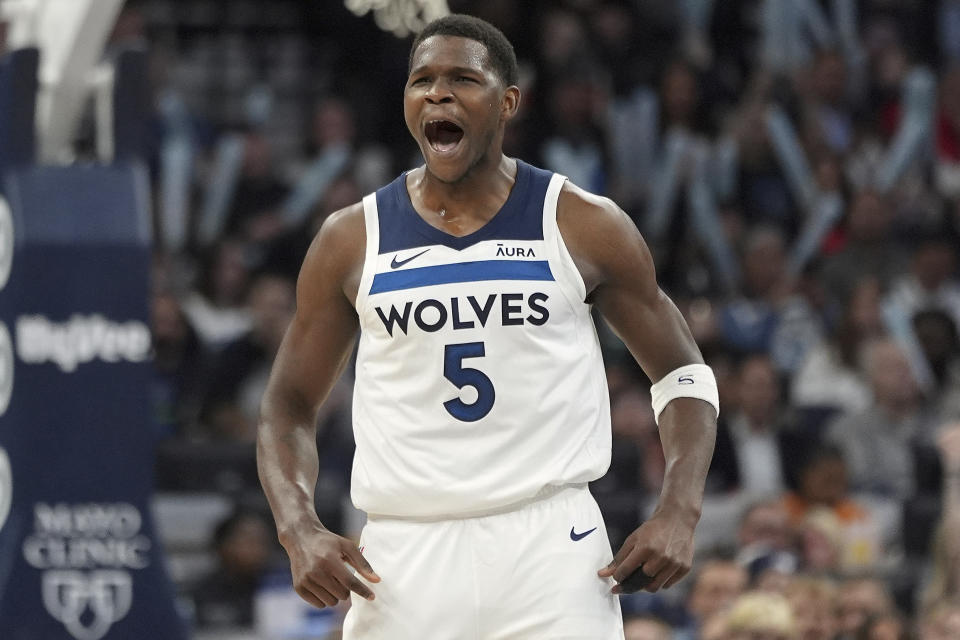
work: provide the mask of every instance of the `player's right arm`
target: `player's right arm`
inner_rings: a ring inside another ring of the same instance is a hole
[[[363,264],[365,231],[362,205],[357,204],[329,216],[314,240],[303,263],[297,285],[297,310],[278,351],[262,402],[257,438],[258,472],[276,522],[279,538],[290,558],[295,590],[303,599],[318,607],[329,606],[348,598],[351,590],[371,600],[374,594],[348,570],[349,563],[372,583],[380,580],[352,542],[327,530],[318,519],[314,505],[314,489],[318,475],[318,456],[316,446],[316,414],[348,362],[358,329],[358,319],[352,303],[355,299]]]

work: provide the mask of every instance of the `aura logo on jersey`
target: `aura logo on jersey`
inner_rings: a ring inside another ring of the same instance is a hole
[[[14,249],[14,232],[12,215],[9,207],[4,198],[0,197],[0,290],[2,290],[7,283],[11,272]]]
[[[399,308],[392,304],[387,311],[378,305],[375,309],[389,335],[394,337],[394,329],[398,327],[405,336],[412,327],[410,322],[424,332],[436,332],[449,325],[453,330],[471,329],[477,327],[486,327],[491,318],[502,326],[517,326],[527,324],[541,326],[549,320],[550,313],[545,304],[550,298],[546,293],[537,292],[527,295],[520,293],[489,294],[485,299],[472,296],[450,298],[448,302],[430,298],[418,302],[408,301]]]
[[[34,505],[34,532],[23,541],[23,555],[28,564],[43,571],[42,584],[42,598],[45,609],[77,640],[98,640],[107,634],[113,624],[126,616],[131,607],[133,596],[133,571],[146,568],[149,564],[150,540],[141,533],[142,517],[138,509],[129,503],[50,504],[41,502]]]

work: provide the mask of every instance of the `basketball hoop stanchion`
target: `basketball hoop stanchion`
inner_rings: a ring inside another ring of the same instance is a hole
[[[376,23],[382,30],[391,32],[398,37],[402,38],[420,31],[428,23],[438,18],[449,15],[450,11],[446,0],[345,0],[346,7],[357,16],[362,16],[372,11]]]

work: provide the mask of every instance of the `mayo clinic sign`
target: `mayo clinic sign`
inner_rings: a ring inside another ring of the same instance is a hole
[[[104,167],[26,167],[7,171],[0,179],[0,305],[0,636],[5,640],[185,640],[188,636],[176,608],[149,507],[153,478],[154,431],[150,413],[151,349],[148,306],[151,247],[146,180],[141,166]]]

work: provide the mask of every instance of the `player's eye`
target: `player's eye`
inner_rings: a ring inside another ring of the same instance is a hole
[[[457,79],[458,82],[464,82],[477,83],[478,81],[474,78],[467,76],[459,76]]]
[[[429,81],[429,77],[420,77],[415,79],[410,83],[412,87],[413,86],[420,85],[425,83]]]

